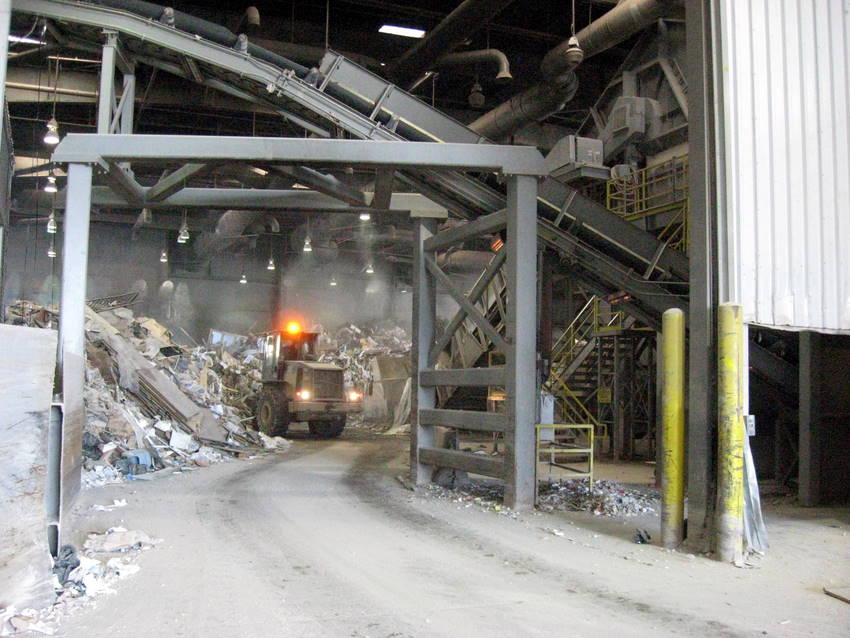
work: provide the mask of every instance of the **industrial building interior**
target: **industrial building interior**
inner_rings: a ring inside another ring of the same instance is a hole
[[[344,636],[847,636],[850,625],[850,258],[843,249],[850,236],[850,0],[751,2],[728,0],[435,0],[295,0],[247,3],[121,0],[0,0],[0,77],[5,103],[0,141],[0,530],[0,635]]]

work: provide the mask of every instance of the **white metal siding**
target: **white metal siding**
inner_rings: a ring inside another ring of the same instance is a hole
[[[742,303],[747,322],[784,328],[850,332],[850,60],[850,0],[719,0],[721,95],[723,109],[718,128],[725,166],[720,200],[723,206],[720,222],[721,300]]]

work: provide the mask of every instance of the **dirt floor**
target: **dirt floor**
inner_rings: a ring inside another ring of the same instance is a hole
[[[583,513],[525,514],[518,516],[406,490],[395,477],[406,470],[408,437],[379,435],[353,430],[334,442],[295,437],[291,451],[250,460],[232,461],[194,472],[86,490],[77,505],[79,537],[117,525],[141,530],[164,541],[139,557],[140,573],[120,582],[117,593],[100,597],[93,608],[80,610],[65,619],[57,634],[70,637],[157,636],[316,636],[377,637],[436,636],[850,636],[850,606],[823,594],[824,585],[850,585],[850,512],[846,509],[808,509],[768,504],[766,514],[772,548],[752,568],[740,569],[700,557],[631,542],[635,527],[645,527],[657,539],[657,517],[610,519]],[[125,497],[129,505],[119,510],[83,514],[94,503],[107,503]],[[624,476],[650,478],[647,468],[620,468]]]

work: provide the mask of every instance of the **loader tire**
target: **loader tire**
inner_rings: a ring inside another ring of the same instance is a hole
[[[287,402],[280,391],[270,390],[265,390],[262,393],[258,402],[256,417],[257,426],[260,431],[269,436],[284,436],[288,430],[289,418],[287,407]]]
[[[330,421],[310,421],[308,424],[310,433],[313,437],[320,438],[336,438],[340,436],[345,426],[346,420],[344,416]]]

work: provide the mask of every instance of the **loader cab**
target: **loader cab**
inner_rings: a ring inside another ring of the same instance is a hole
[[[291,324],[285,329],[267,334],[264,339],[263,353],[262,380],[266,382],[283,381],[286,369],[286,362],[299,361],[316,361],[318,357],[317,347],[318,333],[304,332],[295,324]]]

